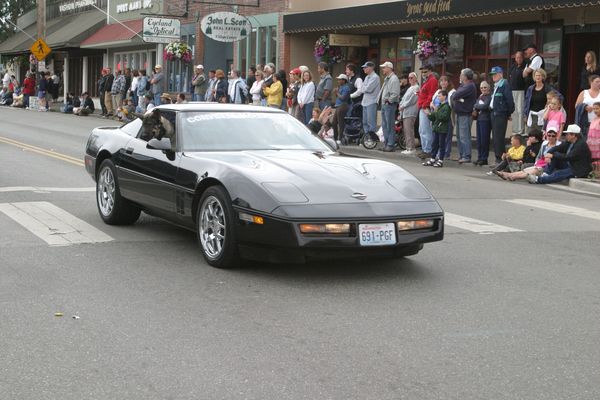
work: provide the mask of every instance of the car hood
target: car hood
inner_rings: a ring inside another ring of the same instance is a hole
[[[212,152],[185,153],[188,157],[207,159],[227,166],[236,170],[262,187],[278,201],[283,204],[316,204],[407,201],[432,201],[432,195],[417,179],[401,167],[385,161],[346,156],[335,153],[325,153],[302,150],[260,150],[258,151]]]

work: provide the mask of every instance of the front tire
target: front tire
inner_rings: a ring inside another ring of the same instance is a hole
[[[237,245],[236,231],[234,226],[235,214],[231,204],[231,200],[226,190],[221,186],[212,186],[205,190],[200,199],[196,215],[196,227],[198,239],[202,253],[207,263],[213,267],[222,268],[231,268],[237,266],[240,261]]]
[[[376,148],[379,141],[379,139],[375,133],[371,132],[368,132],[363,135],[362,140],[362,144],[365,148],[370,150]]]
[[[129,225],[134,223],[138,220],[141,210],[126,199],[121,196],[118,182],[116,176],[116,170],[113,163],[109,158],[102,162],[98,171],[96,182],[96,198],[98,209],[100,216],[105,223],[111,225]]]

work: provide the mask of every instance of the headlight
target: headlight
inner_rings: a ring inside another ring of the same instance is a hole
[[[300,224],[299,228],[302,233],[307,234],[350,234],[350,224]]]
[[[397,227],[399,231],[407,231],[412,230],[429,229],[434,226],[434,220],[413,220],[411,221],[397,221]]]

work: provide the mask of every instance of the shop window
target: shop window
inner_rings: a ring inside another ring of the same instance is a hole
[[[413,37],[389,37],[380,39],[380,62],[389,61],[395,65],[395,71],[397,75],[407,74],[413,71],[414,62],[414,58],[412,45],[413,41]]]
[[[485,56],[487,53],[487,32],[475,32],[472,37],[471,48],[471,55],[476,56]]]
[[[512,51],[513,55],[516,51],[522,51],[528,44],[536,42],[536,29],[519,29],[513,31],[513,40]]]
[[[562,36],[561,28],[546,28],[540,29],[541,43],[542,43],[541,50],[542,53],[560,53],[560,48]]]
[[[489,33],[489,55],[507,55],[510,53],[509,48],[510,47],[509,32],[507,31],[497,31]]]

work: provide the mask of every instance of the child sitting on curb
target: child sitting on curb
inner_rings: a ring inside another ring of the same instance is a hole
[[[486,174],[491,176],[495,174],[497,175],[499,171],[504,171],[510,169],[511,172],[519,171],[523,160],[526,147],[522,143],[522,138],[520,134],[516,134],[511,137],[511,146],[506,153],[502,154],[502,161],[490,171]]]

